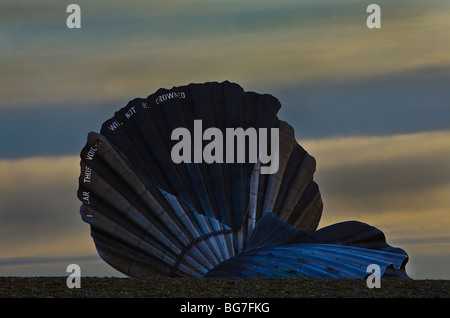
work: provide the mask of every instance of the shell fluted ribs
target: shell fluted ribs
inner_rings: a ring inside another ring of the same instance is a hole
[[[371,241],[376,248],[355,247],[354,230],[356,225],[350,227],[350,235],[337,231],[349,240],[339,248],[353,248],[345,251],[336,249],[336,228],[316,233],[323,207],[319,189],[313,178],[316,167],[315,159],[298,144],[292,126],[276,117],[281,104],[273,95],[244,91],[238,84],[210,82],[162,89],[147,97],[133,99],[103,124],[99,133],[91,132],[81,153],[81,173],[79,179],[78,197],[82,203],[80,211],[83,220],[90,224],[92,236],[100,256],[109,264],[126,275],[144,278],[159,276],[221,277],[285,276],[336,275],[334,270],[324,270],[331,254],[344,252],[346,262],[353,262],[355,257],[365,262],[372,257],[371,251],[390,254],[375,255],[389,265],[389,255],[393,254],[397,265],[399,257],[407,258],[402,250],[393,250],[380,238],[371,234],[369,226],[360,228],[360,232],[376,238]],[[312,252],[316,247],[322,258]],[[361,271],[348,271],[361,276]],[[311,267],[315,270],[300,270]],[[365,251],[356,253],[357,248]]]

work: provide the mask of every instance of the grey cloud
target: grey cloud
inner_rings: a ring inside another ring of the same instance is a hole
[[[432,155],[425,157],[403,159],[392,159],[388,161],[379,163],[365,163],[348,166],[342,166],[332,169],[325,169],[321,171],[322,178],[326,178],[327,189],[340,197],[359,197],[370,196],[377,197],[383,195],[392,194],[396,191],[400,194],[402,193],[421,192],[444,185],[450,184],[449,175],[447,167],[448,163],[448,158],[436,158]]]
[[[298,28],[300,33],[302,28],[310,26],[332,27],[336,24],[355,24],[364,25],[367,3],[348,0],[344,1],[286,1],[282,2],[264,1],[241,1],[231,5],[229,1],[217,1],[210,3],[203,1],[142,1],[138,0],[123,2],[116,1],[98,2],[80,0],[76,2],[82,8],[82,31],[87,43],[96,43],[99,38],[106,38],[113,41],[119,39],[123,43],[128,43],[131,34],[142,39],[149,39],[149,35],[161,35],[174,39],[191,39],[237,33],[260,32]],[[65,26],[66,8],[69,3],[64,3],[46,0],[37,2],[4,0],[0,4],[0,25],[13,32],[29,35],[20,37],[14,36],[7,39],[16,45],[26,46],[28,41],[34,43],[37,37],[40,41],[44,38],[65,40],[76,39],[76,34],[69,35]],[[404,18],[410,19],[441,10],[446,3],[442,1],[424,4],[420,1],[398,1],[394,2],[379,3],[383,8],[383,20],[392,22]]]
[[[418,70],[369,78],[361,81],[300,83],[275,90],[274,94],[279,98],[283,106],[280,112],[280,118],[289,118],[296,131],[297,139],[337,136],[345,136],[358,135],[362,136],[379,135],[387,135],[425,131],[441,130],[450,128],[450,92],[447,85],[450,80],[450,69],[425,68]]]
[[[71,261],[74,262],[74,257],[18,257],[13,258],[0,259],[0,267],[12,266],[19,265],[35,265],[49,263],[58,263],[62,262],[70,264]],[[78,262],[85,261],[94,261],[98,260],[98,257],[94,255],[87,255],[83,256],[79,256],[75,258]]]
[[[97,255],[83,255],[79,256],[75,255],[74,256],[64,257],[23,257],[0,259],[0,275],[3,276],[57,276],[66,277],[70,275],[66,270],[69,264],[76,264],[80,266],[81,276],[81,285],[83,277],[92,276],[107,277],[105,276],[124,277],[126,276],[124,275],[113,268],[106,263]],[[62,286],[65,286],[65,280],[61,281]]]
[[[411,158],[395,158],[385,161],[373,163],[363,163],[320,169],[320,162],[318,162],[317,179],[323,196],[329,200],[334,202],[335,208],[339,206],[352,211],[363,211],[371,213],[380,213],[389,210],[393,212],[397,209],[402,213],[407,209],[414,211],[426,211],[436,205],[426,194],[450,185],[450,172],[448,164],[448,158],[430,154]]]
[[[283,106],[279,113],[279,118],[288,121],[294,128],[298,139],[321,138],[334,136],[367,135],[385,135],[449,129],[450,107],[450,91],[447,87],[450,80],[450,70],[425,69],[416,73],[405,73],[358,82],[302,84],[298,83],[287,88],[267,87],[250,87],[242,84],[245,90],[255,90],[261,93],[269,93],[279,98]],[[118,99],[115,103],[107,102],[93,103],[68,101],[57,105],[31,105],[25,108],[0,108],[0,158],[13,158],[40,155],[78,155],[86,140],[86,136],[89,131],[99,131],[101,124],[134,97],[130,94],[126,98]],[[145,97],[158,89],[150,89],[140,97]]]
[[[429,255],[426,253],[419,253],[413,253],[409,255],[409,261],[406,266],[407,271],[409,276],[415,279],[448,279],[448,270],[450,262],[450,257],[448,254],[436,255]]]
[[[0,149],[0,158],[12,158],[49,155],[79,154],[82,148],[85,144],[87,135],[89,131],[99,131],[103,122],[113,116],[115,111],[126,105],[124,101],[123,105],[114,107],[106,103],[102,104],[75,104],[72,102],[68,102],[61,105],[37,106],[33,107],[0,109],[0,144],[2,145]]]
[[[2,197],[0,201],[0,250],[10,250],[20,246],[32,246],[40,241],[44,244],[55,243],[61,238],[67,238],[73,236],[77,236],[82,230],[89,236],[89,226],[82,222],[78,212],[81,205],[76,197],[77,181],[75,176],[72,182],[69,179],[66,183],[54,185],[43,180],[41,185],[36,184],[14,188],[14,193],[3,189],[0,194]]]

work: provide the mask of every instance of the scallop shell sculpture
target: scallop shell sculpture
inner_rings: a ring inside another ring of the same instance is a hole
[[[327,278],[362,278],[368,275],[367,268],[369,264],[378,264],[384,276],[407,277],[405,267],[408,257],[405,251],[388,245],[382,232],[374,227],[355,221],[339,223],[317,230],[323,206],[318,186],[313,179],[316,162],[296,141],[293,128],[276,117],[281,103],[271,95],[244,91],[238,84],[227,82],[214,82],[161,89],[146,98],[135,98],[103,124],[100,133],[89,132],[86,145],[81,152],[81,172],[79,180],[78,198],[83,202],[80,211],[82,219],[90,224],[92,236],[99,254],[104,261],[128,276],[147,278],[159,276],[216,277],[302,277]],[[260,155],[264,147],[247,137],[246,160],[239,160],[239,146],[228,148],[230,140],[215,144],[214,161],[202,158],[201,150],[220,138],[202,135],[209,127],[225,133],[227,128],[241,129],[245,132],[252,127],[259,138],[277,144],[271,158],[278,158],[278,168],[267,174],[267,162],[260,157],[251,162],[249,149],[256,149]],[[192,152],[186,147],[177,155],[193,159],[175,162],[172,155],[175,148],[179,150],[181,138],[174,138],[173,133],[178,127],[189,133],[193,140],[182,140],[193,145]],[[278,132],[278,138],[272,139],[273,132]]]

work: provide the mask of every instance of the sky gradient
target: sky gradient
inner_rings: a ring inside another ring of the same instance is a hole
[[[450,278],[450,4],[447,0],[437,1],[330,1],[247,1],[76,1],[81,8],[81,29],[68,29],[66,8],[71,2],[2,0],[0,4],[0,236],[0,276],[29,276],[44,275],[65,276],[67,264],[80,264],[82,276],[122,276],[99,258],[89,233],[89,225],[82,221],[78,212],[81,204],[76,197],[80,170],[79,155],[89,131],[99,131],[102,123],[134,97],[145,97],[159,89],[199,82],[228,80],[239,83],[245,90],[273,94],[283,104],[278,117],[294,126],[298,141],[317,161],[316,179],[324,201],[324,212],[319,227],[342,221],[356,220],[374,225],[384,232],[390,245],[401,247],[409,253],[407,272],[412,278]],[[368,29],[366,8],[372,2],[381,6],[381,29]]]

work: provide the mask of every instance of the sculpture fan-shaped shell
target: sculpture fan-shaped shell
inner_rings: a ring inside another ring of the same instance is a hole
[[[306,276],[321,277],[365,277],[367,264],[380,262],[383,272],[390,272],[389,268],[404,268],[407,258],[405,251],[388,246],[381,231],[360,222],[346,222],[316,231],[321,215],[323,206],[318,186],[314,181],[315,161],[296,141],[292,127],[276,117],[281,103],[271,95],[246,92],[236,83],[217,83],[191,84],[166,90],[161,89],[146,98],[135,98],[103,124],[100,133],[89,132],[87,143],[81,153],[81,168],[78,196],[83,203],[80,212],[84,221],[91,225],[91,234],[101,257],[108,263],[127,275],[145,278],[160,275],[176,275],[198,277]],[[263,150],[261,141],[256,145],[250,134],[246,137],[245,160],[239,160],[240,146],[228,147],[234,140],[225,139],[220,145],[218,135],[208,137],[202,134],[210,128],[223,132],[240,129],[247,134],[252,128],[258,141],[265,139],[271,147],[271,161],[278,159],[273,173],[263,173],[267,160],[250,160],[252,148],[260,155]],[[182,141],[192,146],[192,151],[185,147],[177,154],[187,160],[174,162],[173,153],[181,141],[173,136],[173,131],[181,128],[193,138]],[[214,140],[216,146],[211,153],[216,160],[208,160],[202,153]]]

